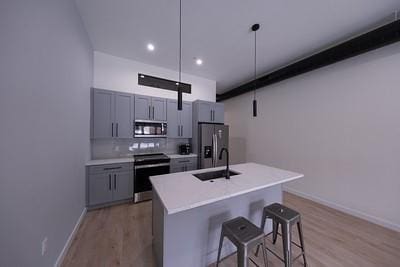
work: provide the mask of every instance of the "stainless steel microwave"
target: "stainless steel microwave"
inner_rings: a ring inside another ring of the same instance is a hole
[[[167,123],[162,121],[155,121],[141,120],[137,120],[135,121],[134,130],[134,137],[146,137],[150,138],[159,137],[167,137]]]

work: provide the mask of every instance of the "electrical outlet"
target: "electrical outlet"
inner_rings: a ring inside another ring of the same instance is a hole
[[[48,238],[46,237],[45,237],[42,242],[41,247],[41,252],[42,256],[46,253],[47,249]]]

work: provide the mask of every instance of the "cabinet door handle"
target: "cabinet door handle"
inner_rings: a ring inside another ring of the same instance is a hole
[[[183,125],[181,125],[181,136],[183,136]]]
[[[112,138],[114,135],[114,123],[112,123]]]
[[[111,174],[109,174],[109,189],[111,192]]]
[[[210,114],[210,116],[211,120],[210,118],[211,122],[213,119],[213,113],[211,109]]]
[[[153,105],[152,110],[153,116],[152,116],[154,121],[155,118],[155,114],[154,116],[155,112],[154,113],[155,110]]]
[[[148,118],[151,119],[151,108],[152,107],[148,106]]]
[[[116,174],[114,174],[114,190],[116,190]]]
[[[216,111],[212,110],[213,117],[212,121],[215,121],[215,112]]]
[[[120,124],[116,123],[116,137],[118,137],[119,136],[118,131],[118,125]]]

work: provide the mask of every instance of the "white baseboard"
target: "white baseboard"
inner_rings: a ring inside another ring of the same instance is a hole
[[[400,232],[400,225],[380,218],[367,214],[363,212],[346,207],[341,205],[309,194],[290,188],[286,186],[282,186],[283,190],[285,191],[313,201],[318,203],[340,211],[376,224],[395,231]]]
[[[73,229],[66,242],[66,243],[63,248],[54,265],[56,267],[62,266],[61,265],[62,263],[70,246],[71,246],[72,241],[74,238],[80,225],[82,222],[84,217],[85,217],[87,210],[88,209],[84,208]]]

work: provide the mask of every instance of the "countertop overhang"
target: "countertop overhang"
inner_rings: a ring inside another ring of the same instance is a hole
[[[230,170],[241,173],[238,175],[232,176],[229,180],[224,178],[215,179],[213,182],[207,181],[202,181],[193,176],[192,174],[224,169],[226,167],[221,167],[169,174],[149,177],[154,189],[157,193],[168,215],[202,206],[233,197],[269,187],[287,182],[304,177],[305,175],[255,163],[245,163],[230,166]]]

